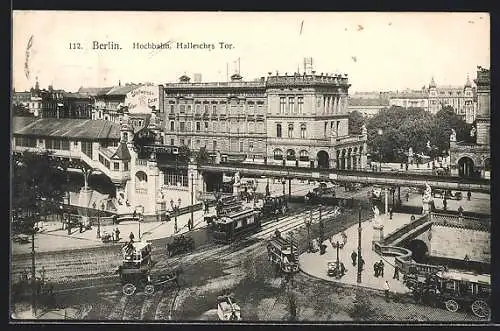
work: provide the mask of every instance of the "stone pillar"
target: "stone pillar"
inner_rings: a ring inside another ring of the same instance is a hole
[[[378,242],[382,241],[384,239],[384,235],[383,230],[384,226],[381,224],[377,222],[376,221],[373,225],[373,241]]]
[[[206,192],[206,184],[204,180],[203,176],[198,170],[196,163],[195,164],[193,159],[188,165],[188,174],[187,172],[188,180],[188,186],[189,200],[188,205],[190,205],[191,201],[190,199],[191,189],[193,189],[193,203],[196,204],[200,202],[198,198],[198,194],[196,192],[200,191],[201,192]]]
[[[336,167],[336,160],[333,158],[329,158],[329,168],[331,169],[335,169]]]
[[[90,202],[93,191],[88,187],[83,187],[80,189],[78,205],[82,207],[89,207]]]
[[[338,112],[338,96],[335,96],[334,99],[334,108],[333,112],[336,113]]]
[[[147,200],[144,205],[144,214],[156,214],[157,212],[156,208],[157,206],[156,202],[160,186],[159,183],[159,170],[156,159],[151,159],[147,161],[147,188],[148,196]]]
[[[384,213],[387,214],[388,212],[388,191],[387,187],[385,188],[384,189]]]

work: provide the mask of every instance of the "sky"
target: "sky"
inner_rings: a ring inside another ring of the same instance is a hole
[[[55,89],[74,91],[81,87],[102,87],[134,82],[150,82],[156,84],[175,82],[183,74],[201,73],[203,81],[225,81],[237,68],[235,61],[239,60],[240,73],[245,81],[277,73],[303,72],[303,57],[312,57],[316,73],[348,73],[351,86],[350,92],[400,90],[428,85],[433,76],[438,85],[464,85],[468,74],[474,79],[478,66],[490,67],[490,19],[488,13],[430,13],[296,12],[258,12],[117,12],[13,11],[13,87],[18,91],[27,90],[33,86],[37,77],[41,88],[45,88],[51,83]],[[150,50],[132,48],[134,43],[169,43],[171,49]],[[177,42],[214,44],[215,49],[177,49]],[[93,49],[94,42],[119,44],[121,49]],[[221,48],[220,43],[231,44],[231,48]],[[78,43],[82,49],[69,49]]]

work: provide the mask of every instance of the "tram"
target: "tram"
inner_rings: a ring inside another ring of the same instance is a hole
[[[298,246],[296,240],[283,238],[278,230],[276,230],[275,235],[269,240],[267,245],[268,255],[269,260],[276,266],[276,269],[286,274],[295,273],[299,271],[299,265]]]
[[[261,210],[261,215],[263,218],[270,217],[275,217],[279,215],[285,215],[288,210],[288,206],[287,197],[284,195],[280,196],[274,197],[265,197],[263,203]]]
[[[418,300],[442,303],[448,311],[455,312],[462,308],[469,307],[476,316],[482,318],[486,318],[490,316],[490,308],[491,286],[490,276],[457,271],[447,271],[443,270],[433,274],[421,275],[411,273],[404,276],[404,282],[407,287],[412,290],[413,294]]]
[[[152,262],[151,258],[152,248],[151,243],[147,242],[133,242],[131,241],[124,244],[121,250],[122,254],[122,269],[142,269],[151,267]]]
[[[257,231],[261,228],[261,224],[259,216],[260,212],[254,209],[246,209],[227,214],[225,216],[213,218],[211,222],[211,232],[213,240],[216,242],[228,244],[244,236]]]

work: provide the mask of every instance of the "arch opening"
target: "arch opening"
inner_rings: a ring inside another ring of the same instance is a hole
[[[329,157],[328,153],[322,150],[317,153],[318,165],[319,168],[329,168]]]
[[[467,157],[463,157],[458,160],[458,173],[460,177],[472,177],[475,175],[474,164],[473,160],[471,158]]]

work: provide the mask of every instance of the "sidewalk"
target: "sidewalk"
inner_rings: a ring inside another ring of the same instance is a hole
[[[97,238],[97,226],[93,226],[92,229],[80,233],[78,228],[72,229],[71,235],[68,235],[67,230],[61,230],[61,222],[46,222],[44,231],[35,235],[35,248],[36,252],[46,252],[87,248],[113,245],[113,243],[103,243],[101,239]],[[174,234],[174,217],[168,222],[145,222],[140,224],[141,236],[141,240],[153,240],[168,237]],[[123,243],[129,240],[129,234],[134,232],[135,240],[139,239],[139,222],[126,221],[116,225],[104,225],[100,227],[101,235],[105,232],[112,233],[113,228],[118,228],[120,232],[120,236],[119,243]],[[31,253],[31,243],[21,244],[11,242],[13,255]],[[192,214],[188,213],[177,217],[178,233],[183,233],[188,232],[187,223]],[[204,214],[202,210],[194,212],[194,229],[206,226],[204,219]],[[213,206],[208,213],[214,213]]]
[[[352,285],[358,285],[357,280],[357,267],[352,266],[351,253],[358,250],[358,226],[356,223],[345,231],[348,239],[343,249],[339,249],[339,259],[345,266],[348,271],[340,280],[327,275],[327,262],[336,262],[336,248],[333,248],[328,239],[323,242],[328,246],[324,255],[319,255],[319,252],[313,253],[304,253],[300,255],[299,260],[300,266],[302,271],[309,275],[331,281]],[[410,292],[402,282],[403,277],[401,273],[399,281],[392,278],[394,271],[395,257],[382,257],[372,250],[372,240],[374,235],[373,224],[373,220],[362,222],[362,243],[361,248],[362,252],[362,256],[365,262],[364,269],[362,272],[362,281],[359,285],[370,288],[382,290],[385,280],[388,280],[392,292],[403,293]],[[398,228],[410,222],[410,214],[393,213],[393,220],[389,220],[389,216],[382,214],[378,220],[384,227],[383,231],[385,236],[393,232]],[[374,274],[373,265],[381,259],[384,263],[384,277],[375,278]],[[338,235],[334,235],[334,240],[337,240]]]

